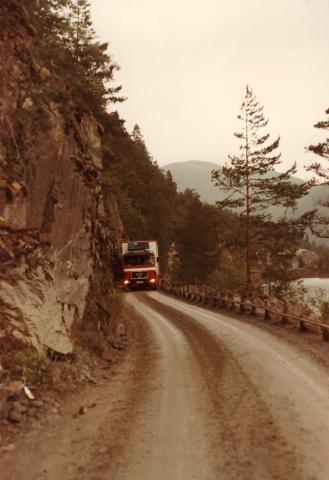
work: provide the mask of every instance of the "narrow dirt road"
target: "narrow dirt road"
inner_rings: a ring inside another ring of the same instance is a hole
[[[327,480],[329,476],[327,457],[329,449],[329,381],[327,372],[302,354],[300,350],[255,326],[213,311],[194,306],[157,292],[147,293],[126,294],[129,318],[128,327],[134,335],[134,346],[129,349],[119,369],[111,374],[107,380],[85,391],[78,404],[91,405],[85,416],[76,416],[77,403],[69,402],[63,407],[60,418],[49,416],[46,425],[37,426],[18,444],[15,452],[9,453],[0,461],[0,477],[9,480],[151,480],[264,480],[268,479],[311,480]]]

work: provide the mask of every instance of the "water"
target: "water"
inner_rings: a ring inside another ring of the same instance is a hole
[[[329,297],[329,278],[304,278],[303,281],[304,286],[307,290],[310,296],[316,295],[322,292],[327,297]]]

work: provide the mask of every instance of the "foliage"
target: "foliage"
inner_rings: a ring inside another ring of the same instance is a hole
[[[165,172],[160,169],[147,150],[140,127],[136,125],[131,134],[126,129],[123,121],[116,112],[108,113],[108,105],[125,100],[120,95],[121,87],[113,87],[114,74],[118,67],[108,51],[108,44],[99,42],[93,28],[88,0],[41,0],[28,2],[24,0],[38,28],[42,41],[36,42],[33,53],[40,68],[47,66],[50,71],[54,71],[64,87],[50,88],[47,94],[49,99],[61,104],[63,113],[89,108],[104,128],[102,147],[104,166],[103,181],[110,186],[117,199],[126,234],[133,239],[157,239],[160,246],[161,270],[165,270],[168,250],[171,242],[176,241],[179,263],[175,271],[176,279],[186,279],[201,282],[217,277],[221,283],[239,284],[244,275],[235,274],[235,259],[240,258],[243,249],[247,249],[247,283],[250,282],[250,262],[263,252],[260,244],[264,230],[263,222],[269,220],[266,208],[270,205],[283,205],[289,208],[305,190],[304,186],[292,186],[288,176],[295,171],[293,167],[287,172],[273,176],[273,167],[279,163],[280,155],[274,154],[279,144],[279,138],[269,144],[269,134],[259,133],[267,124],[260,106],[248,86],[239,118],[243,123],[242,133],[235,134],[242,142],[240,156],[231,157],[231,165],[213,173],[215,183],[229,193],[227,197],[219,206],[224,207],[238,208],[239,219],[230,212],[224,212],[201,202],[197,195],[190,191],[179,194],[170,172]],[[36,126],[47,130],[50,121],[45,114],[42,103],[33,113]],[[268,247],[273,258],[275,251],[282,256],[282,249],[273,241]],[[226,266],[220,264],[220,258],[225,258],[224,249],[234,260]],[[222,273],[218,273],[218,268],[223,268]]]
[[[34,18],[44,42],[39,43],[35,51],[43,65],[47,65],[56,70],[60,76],[70,88],[70,97],[78,103],[90,109],[99,120],[106,115],[106,107],[109,102],[116,102],[124,100],[118,95],[122,87],[112,87],[114,72],[119,69],[108,52],[108,44],[99,42],[93,29],[90,12],[90,3],[86,0],[40,0],[34,9]]]
[[[162,171],[147,150],[140,127],[136,125],[131,133],[127,132],[123,121],[116,112],[107,112],[108,105],[124,99],[119,96],[120,87],[112,87],[114,74],[118,67],[113,61],[108,51],[108,45],[99,43],[93,29],[90,12],[90,3],[86,0],[40,0],[28,4],[29,11],[33,13],[36,24],[43,41],[37,43],[33,52],[39,66],[47,66],[50,71],[55,71],[62,81],[47,92],[48,98],[60,105],[63,115],[89,108],[104,128],[102,142],[104,170],[103,175],[103,182],[109,185],[118,202],[121,216],[126,234],[133,239],[155,239],[159,242],[161,270],[165,272],[168,252],[172,241],[176,241],[179,250],[180,268],[175,271],[176,279],[189,277],[202,282],[218,268],[218,258],[220,246],[232,240],[233,233],[229,227],[224,233],[220,221],[232,214],[224,214],[213,208],[202,203],[194,193],[179,194],[170,172]],[[47,119],[43,113],[42,101],[34,113],[34,123],[44,129],[48,127]],[[94,350],[106,348],[92,338],[87,340]],[[231,238],[223,240],[228,230]],[[34,93],[38,95],[38,87]]]
[[[318,267],[321,273],[322,272],[329,272],[329,246],[323,243],[318,243],[310,240],[308,236],[304,237],[299,243],[300,248],[303,248],[311,251],[315,253],[319,256],[319,260]]]
[[[33,126],[37,129],[42,130],[40,131],[45,131],[49,130],[52,126],[53,125],[51,116],[49,112],[45,109],[41,107],[31,110],[31,114],[33,122]]]
[[[214,207],[201,202],[198,195],[190,190],[186,190],[179,198],[180,203],[179,208],[181,217],[179,226],[176,230],[176,238],[177,250],[180,261],[180,266],[177,275],[181,281],[189,283],[204,283],[211,272],[218,267],[219,248],[218,233],[215,211]]]
[[[245,278],[244,271],[241,267],[240,259],[238,255],[233,255],[227,248],[223,248],[220,253],[219,258],[218,270],[209,275],[207,283],[210,286],[216,289],[220,289],[221,290],[226,288],[232,290],[238,290],[244,286],[245,282]]]
[[[44,383],[51,363],[46,355],[33,349],[26,348],[25,350],[7,352],[2,355],[2,362],[3,368],[9,372],[12,379],[20,380],[24,380],[24,382],[29,384]]]
[[[175,204],[177,197],[176,186],[170,174],[163,172],[153,160],[147,150],[139,127],[135,126],[131,136],[126,130],[123,122],[116,112],[110,115],[111,122],[103,138],[103,144],[105,177],[109,180],[118,201],[121,215],[127,235],[133,239],[156,239],[159,243],[162,261],[166,258],[166,253],[172,239],[176,213]]]
[[[244,99],[238,117],[242,124],[241,131],[234,134],[240,140],[239,155],[229,156],[230,163],[212,172],[212,179],[217,187],[227,193],[226,198],[216,203],[222,208],[236,209],[245,228],[244,239],[245,243],[246,289],[250,291],[252,280],[251,276],[252,264],[260,254],[259,245],[264,232],[264,223],[270,221],[270,214],[267,209],[271,206],[282,206],[286,208],[294,207],[297,199],[306,194],[309,187],[309,183],[299,184],[293,184],[289,177],[296,172],[296,165],[281,173],[277,173],[274,168],[280,164],[280,154],[276,153],[279,146],[280,137],[271,142],[269,133],[263,132],[268,123],[262,108],[251,90],[247,85]]]
[[[329,203],[328,199],[324,199],[319,202],[319,208],[317,213],[311,226],[312,233],[321,238],[329,238],[329,216],[324,212],[325,208],[329,207]],[[316,174],[317,180],[317,185],[329,185],[329,170],[319,162],[314,162],[307,170],[312,171]],[[308,151],[314,153],[323,159],[329,161],[329,137],[326,140],[315,145],[308,146]],[[321,129],[329,130],[329,108],[324,112],[328,115],[327,119],[316,123],[313,127]]]
[[[118,67],[113,61],[107,49],[107,44],[99,44],[92,26],[90,11],[90,3],[86,0],[41,0],[28,6],[31,12],[34,7],[34,18],[43,40],[33,50],[39,66],[47,65],[51,71],[55,70],[66,87],[49,89],[48,98],[62,105],[62,114],[69,113],[78,107],[90,109],[104,128],[102,141],[104,170],[103,181],[110,186],[117,199],[126,234],[131,238],[140,239],[155,239],[159,241],[161,268],[163,272],[166,268],[167,252],[172,241],[184,237],[187,243],[186,251],[191,252],[188,256],[181,247],[181,270],[178,275],[188,272],[188,262],[193,258],[193,270],[205,268],[205,276],[217,267],[217,260],[213,261],[213,253],[209,253],[207,249],[196,248],[197,242],[193,245],[184,229],[190,229],[193,222],[193,208],[207,216],[209,208],[202,205],[199,199],[186,197],[178,192],[170,172],[165,172],[160,169],[147,150],[140,127],[136,125],[131,134],[127,132],[123,121],[116,112],[108,113],[107,105],[124,99],[119,96],[120,88],[112,88],[113,76]],[[41,110],[35,110],[35,122],[48,127]],[[213,220],[209,222],[205,218],[204,225],[214,230]],[[194,220],[193,232],[203,231],[197,225]],[[213,232],[213,243],[218,240],[218,235]],[[210,250],[215,251],[217,247],[213,244]]]
[[[282,218],[275,222],[269,221],[263,223],[262,236],[259,246],[259,250],[261,258],[266,259],[262,264],[262,278],[267,284],[270,292],[280,298],[284,296],[291,282],[297,278],[293,266],[293,260],[304,236],[305,229],[309,224],[311,214],[307,213],[297,219],[289,218]]]

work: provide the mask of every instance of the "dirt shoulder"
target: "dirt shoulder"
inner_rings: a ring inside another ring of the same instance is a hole
[[[43,396],[43,405],[40,418],[31,420],[22,425],[9,425],[4,423],[1,427],[2,443],[0,450],[0,469],[4,478],[16,480],[59,479],[92,478],[90,473],[106,467],[109,460],[108,444],[114,445],[118,453],[124,442],[126,431],[130,430],[143,388],[142,382],[144,377],[141,373],[148,361],[149,332],[143,320],[134,314],[132,319],[131,307],[125,306],[122,318],[126,335],[123,350],[116,350],[112,364],[98,361],[94,366],[92,381],[61,394],[54,392]]]

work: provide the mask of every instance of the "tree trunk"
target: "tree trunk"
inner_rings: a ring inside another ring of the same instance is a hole
[[[249,167],[249,157],[248,152],[249,154],[248,123],[248,114],[246,111],[246,130],[245,134],[246,142],[245,146],[246,164],[246,289],[249,294],[251,287],[251,252],[250,237],[251,239],[250,230],[250,209],[251,205],[250,204],[251,200],[250,193]]]

